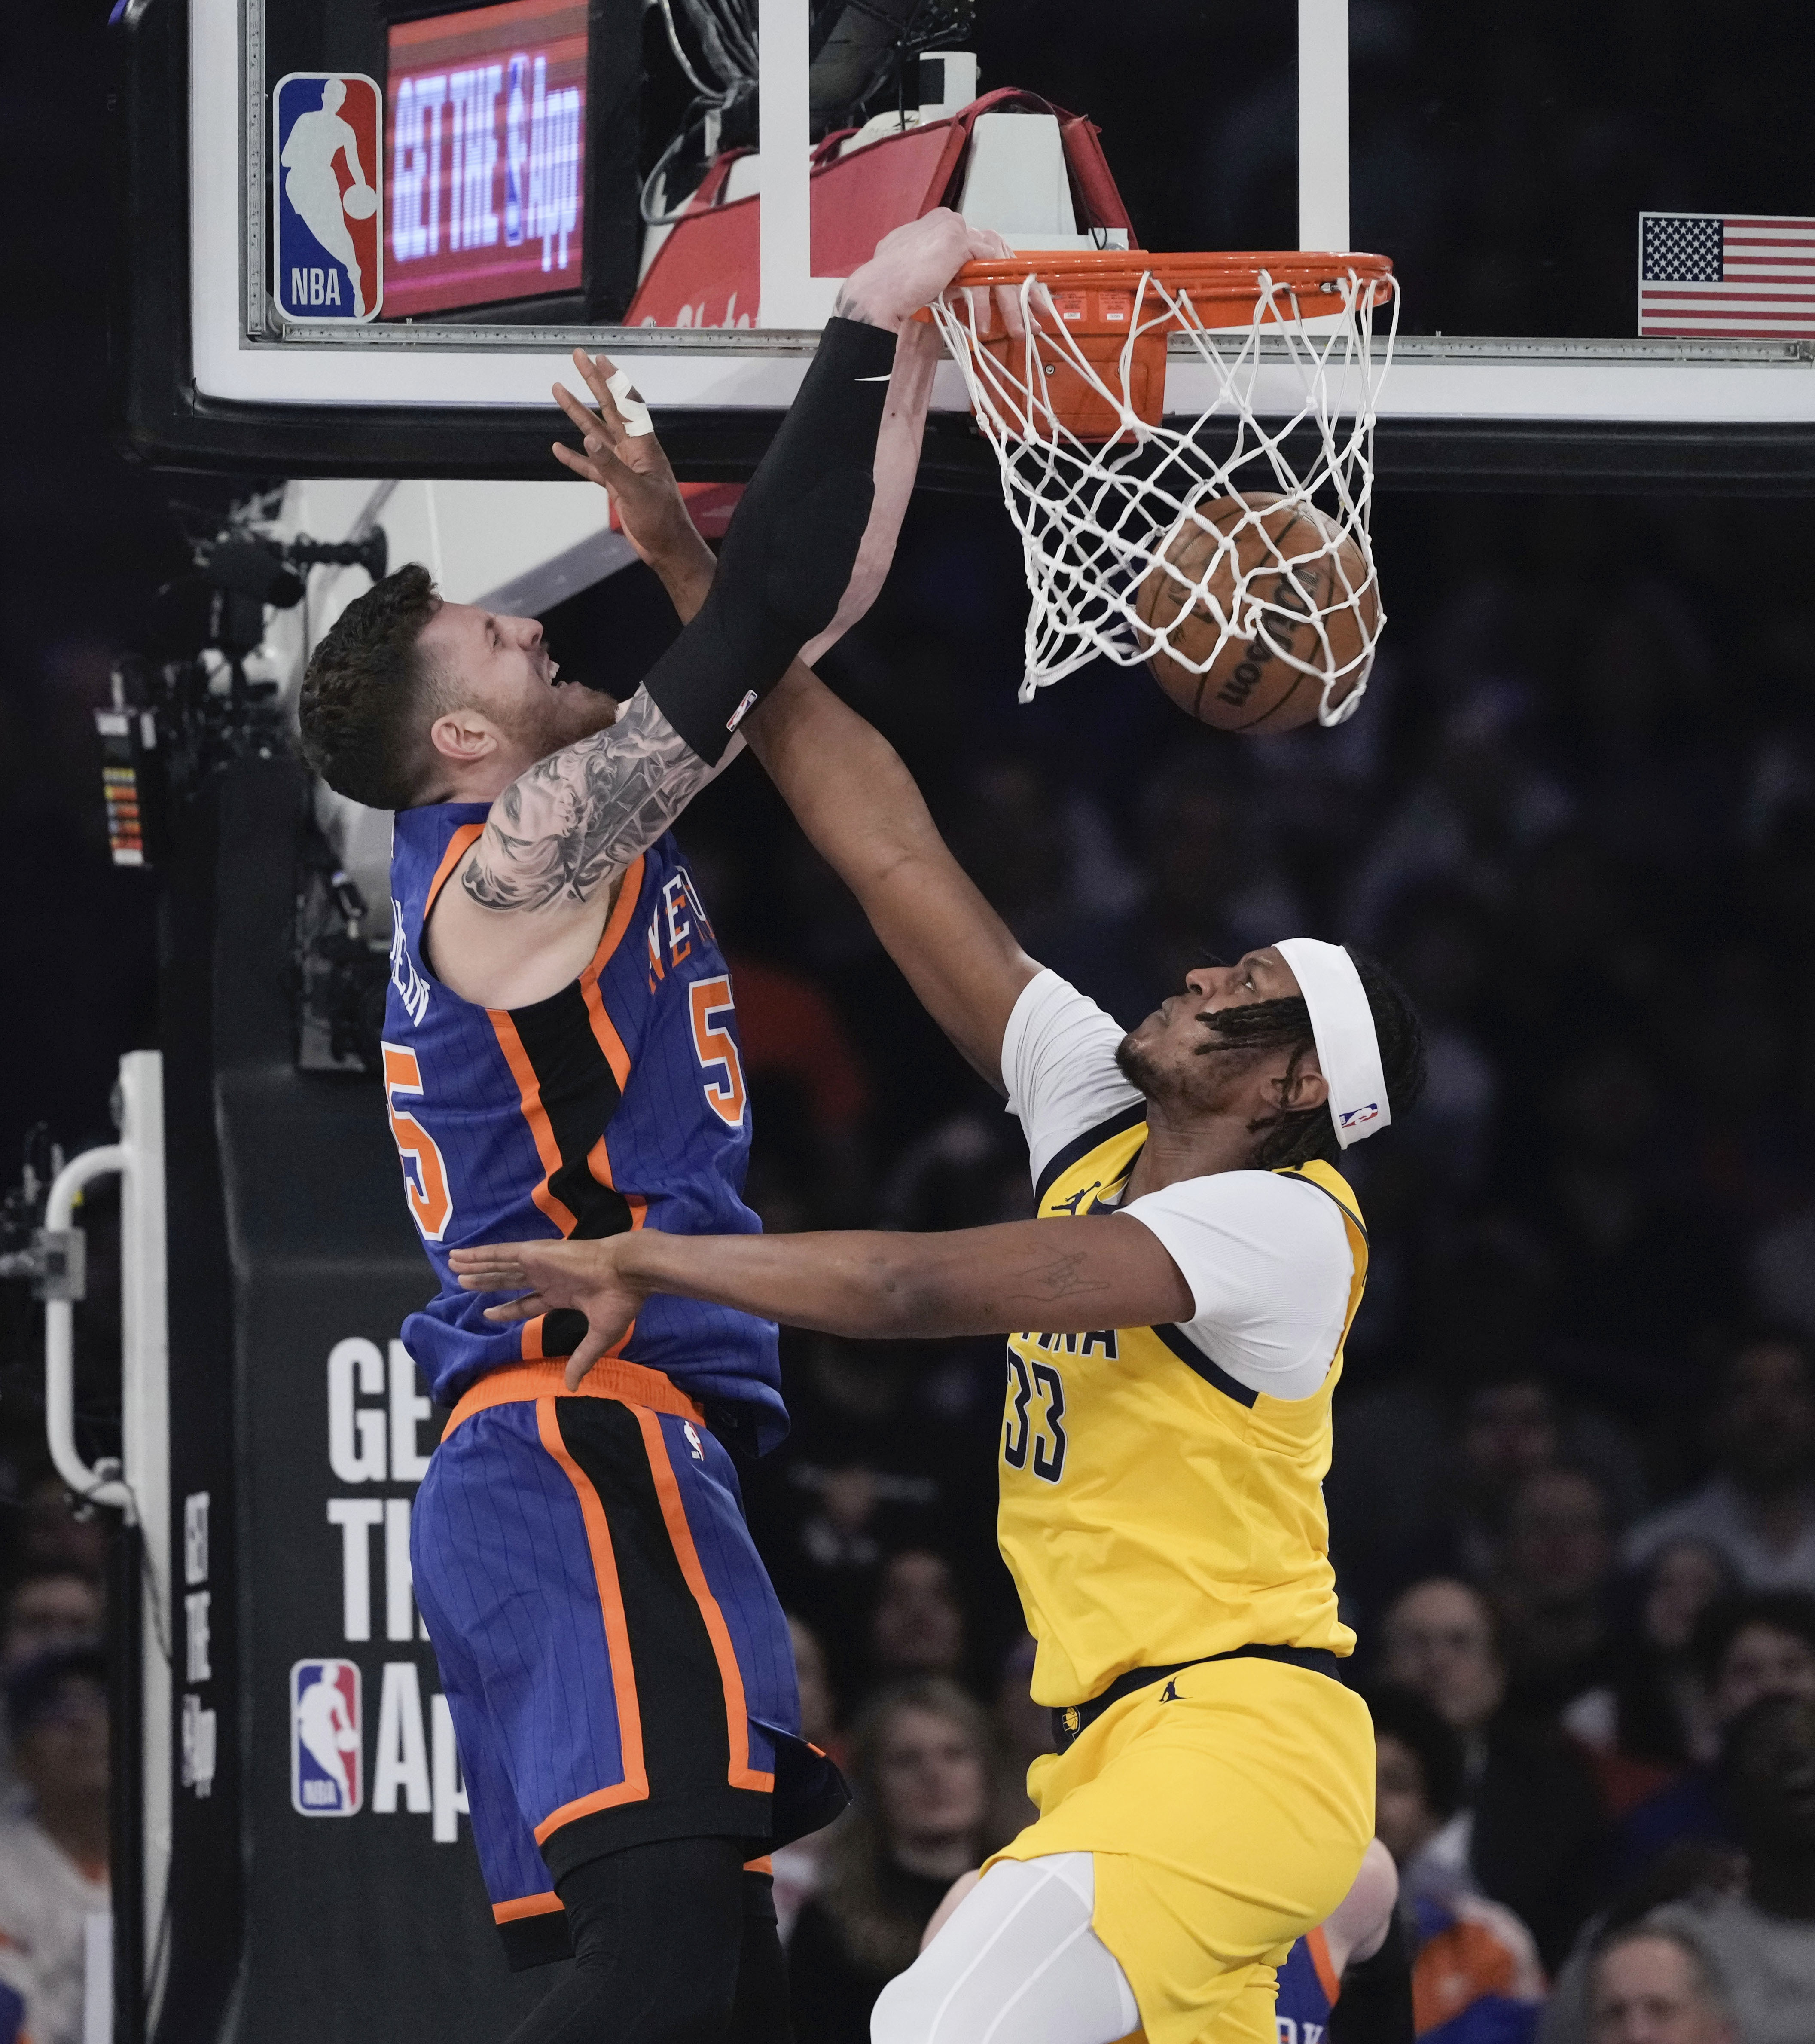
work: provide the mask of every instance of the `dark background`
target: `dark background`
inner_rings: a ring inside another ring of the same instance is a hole
[[[1570,1554],[1586,1582],[1575,1674],[1591,1682],[1639,1650],[1620,1533],[1707,1475],[1717,1364],[1760,1321],[1815,1335],[1815,1109],[1808,1039],[1815,917],[1815,512],[1806,502],[1401,494],[1381,501],[1374,527],[1391,628],[1368,704],[1341,732],[1236,743],[1191,728],[1141,674],[1092,670],[1018,709],[1022,586],[1005,517],[984,500],[922,499],[885,597],[828,670],[908,756],[960,853],[1030,947],[1131,1022],[1195,961],[1304,928],[1379,951],[1407,981],[1433,1032],[1433,1087],[1422,1112],[1353,1158],[1375,1260],[1341,1400],[1330,1506],[1346,1603],[1362,1631],[1467,1523],[1488,1543],[1473,1565],[1514,1628],[1541,1562],[1506,1539],[1513,1491],[1464,1495],[1460,1446],[1491,1400],[1521,1385],[1552,1416],[1548,1458],[1586,1474],[1598,1518]],[[243,482],[158,478],[116,458],[108,425],[106,284],[116,256],[105,167],[102,9],[63,4],[7,11],[0,79],[11,232],[0,548],[0,1173],[40,1120],[68,1152],[108,1136],[107,1098],[121,1051],[155,1042],[155,878],[109,865],[91,720],[115,655],[140,644],[148,598]],[[1629,333],[1634,214],[1640,206],[1815,209],[1800,113],[1814,31],[1759,5],[1727,7],[1712,52],[1701,10],[1392,8],[1356,4],[1356,235],[1400,262],[1414,330]],[[738,968],[759,1131],[751,1196],[770,1224],[961,1225],[1026,1210],[1014,1128],[928,1024],[749,766],[700,803],[681,835]],[[926,1544],[946,1553],[967,1603],[971,1677],[986,1692],[1015,1631],[987,1527],[1000,1359],[992,1343],[875,1354],[882,1407],[856,1412],[838,1354],[789,1338],[797,1443],[752,1482],[752,1506],[786,1593],[829,1634],[847,1704],[868,1679],[861,1619],[878,1556]],[[987,86],[1037,45],[1048,73],[1018,79],[1098,117],[1137,221],[1153,246],[1294,240],[1287,56],[1234,7],[1154,6],[1143,31],[1175,60],[1134,72],[1106,60],[1099,8],[993,0],[980,37]],[[667,628],[657,591],[633,571],[548,620],[557,653],[611,686],[630,682]],[[13,1291],[0,1305],[0,1501],[17,1501],[40,1466],[32,1320]],[[807,1538],[828,1466],[884,1475],[869,1562],[817,1573]],[[1815,1445],[1797,1437],[1782,1496],[1806,1530]],[[1139,146],[1139,129],[1200,143]]]

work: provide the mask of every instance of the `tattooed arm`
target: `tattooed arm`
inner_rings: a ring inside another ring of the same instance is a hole
[[[857,1338],[944,1337],[1038,1329],[1057,1332],[1171,1323],[1190,1318],[1196,1308],[1190,1287],[1157,1235],[1123,1216],[1099,1216],[1076,1220],[1040,1220],[929,1235],[861,1231],[775,1236],[700,1237],[643,1230],[599,1241],[527,1243],[455,1251],[451,1260],[466,1289],[489,1293],[532,1288],[528,1296],[489,1309],[489,1318],[510,1322],[561,1306],[585,1312],[589,1331],[569,1366],[571,1385],[624,1331],[651,1293],[674,1293],[734,1308],[800,1327]]]
[[[638,688],[610,725],[534,763],[494,800],[485,828],[436,904],[428,934],[434,967],[457,993],[489,1007],[518,1007],[557,992],[584,970],[595,952],[622,875],[743,746],[738,737],[711,766],[691,749],[645,689]],[[576,351],[574,359],[599,407],[591,412],[559,386],[556,395],[586,436],[584,456],[557,448],[569,467],[611,489],[622,530],[662,581],[684,624],[701,609],[715,577],[714,556],[693,525],[666,457],[652,432],[631,432],[611,390],[612,364]]]
[[[461,873],[461,888],[479,907],[493,911],[535,910],[592,901],[645,850],[739,749],[734,742],[716,768],[700,760],[672,728],[650,697],[639,688],[610,728],[537,762],[497,797],[483,834]]]
[[[557,992],[585,969],[598,945],[621,876],[742,748],[741,739],[729,746],[715,766],[704,763],[673,729],[647,693],[639,688],[612,725],[534,763],[496,798],[482,832],[436,904],[431,925],[434,970],[461,997],[489,1007],[517,1008]]]

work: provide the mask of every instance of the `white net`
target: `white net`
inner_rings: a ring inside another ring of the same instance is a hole
[[[1259,271],[1257,299],[1247,327],[1206,325],[1194,302],[1188,271],[1169,284],[1149,271],[1139,275],[1124,339],[1094,359],[1054,309],[1053,291],[1030,275],[1015,290],[1024,335],[1011,338],[988,289],[954,286],[931,310],[950,352],[963,367],[978,425],[1000,459],[1005,502],[1020,534],[1030,596],[1021,700],[1100,656],[1127,667],[1157,655],[1195,676],[1240,674],[1247,651],[1284,663],[1320,684],[1319,721],[1340,723],[1360,704],[1383,623],[1368,531],[1376,397],[1390,360],[1398,304],[1393,279],[1342,271],[1338,256],[1311,298]],[[1153,384],[1154,350],[1172,334],[1172,378],[1189,392],[1192,412],[1158,424],[1141,416],[1143,340]],[[1382,348],[1375,352],[1376,305],[1385,308]],[[1200,287],[1211,319],[1230,315]]]

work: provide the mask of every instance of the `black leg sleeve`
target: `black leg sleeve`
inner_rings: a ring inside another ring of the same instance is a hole
[[[745,1929],[745,1841],[701,1836],[632,1846],[579,1865],[557,1882],[576,1952],[574,1968],[512,2034],[508,2044],[724,2044],[740,1995]]]
[[[892,332],[836,317],[828,322],[800,390],[739,505],[723,542],[717,574],[704,605],[643,682],[671,726],[701,759],[716,765],[744,713],[778,682],[800,648],[831,623],[850,580],[872,509],[876,444],[886,407],[896,344]]]
[[[1343,1974],[1341,1994],[1333,2010],[1327,2034],[1330,2044],[1412,2044],[1414,2035],[1410,1950],[1402,1922],[1396,1912],[1381,1948],[1369,1959],[1352,1964]]]
[[[743,1934],[735,2004],[727,2044],[794,2044],[786,1969],[773,1896],[773,1881],[770,1877],[746,1872],[743,1877]]]

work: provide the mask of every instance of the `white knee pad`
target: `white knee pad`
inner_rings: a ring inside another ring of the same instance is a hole
[[[978,1883],[915,1965],[884,1988],[872,2015],[872,2044],[1113,2044],[1140,2026],[1139,2011],[1122,1967],[1090,1927],[1094,1904],[1094,1867],[1089,1853],[1074,1853],[999,1862]]]

